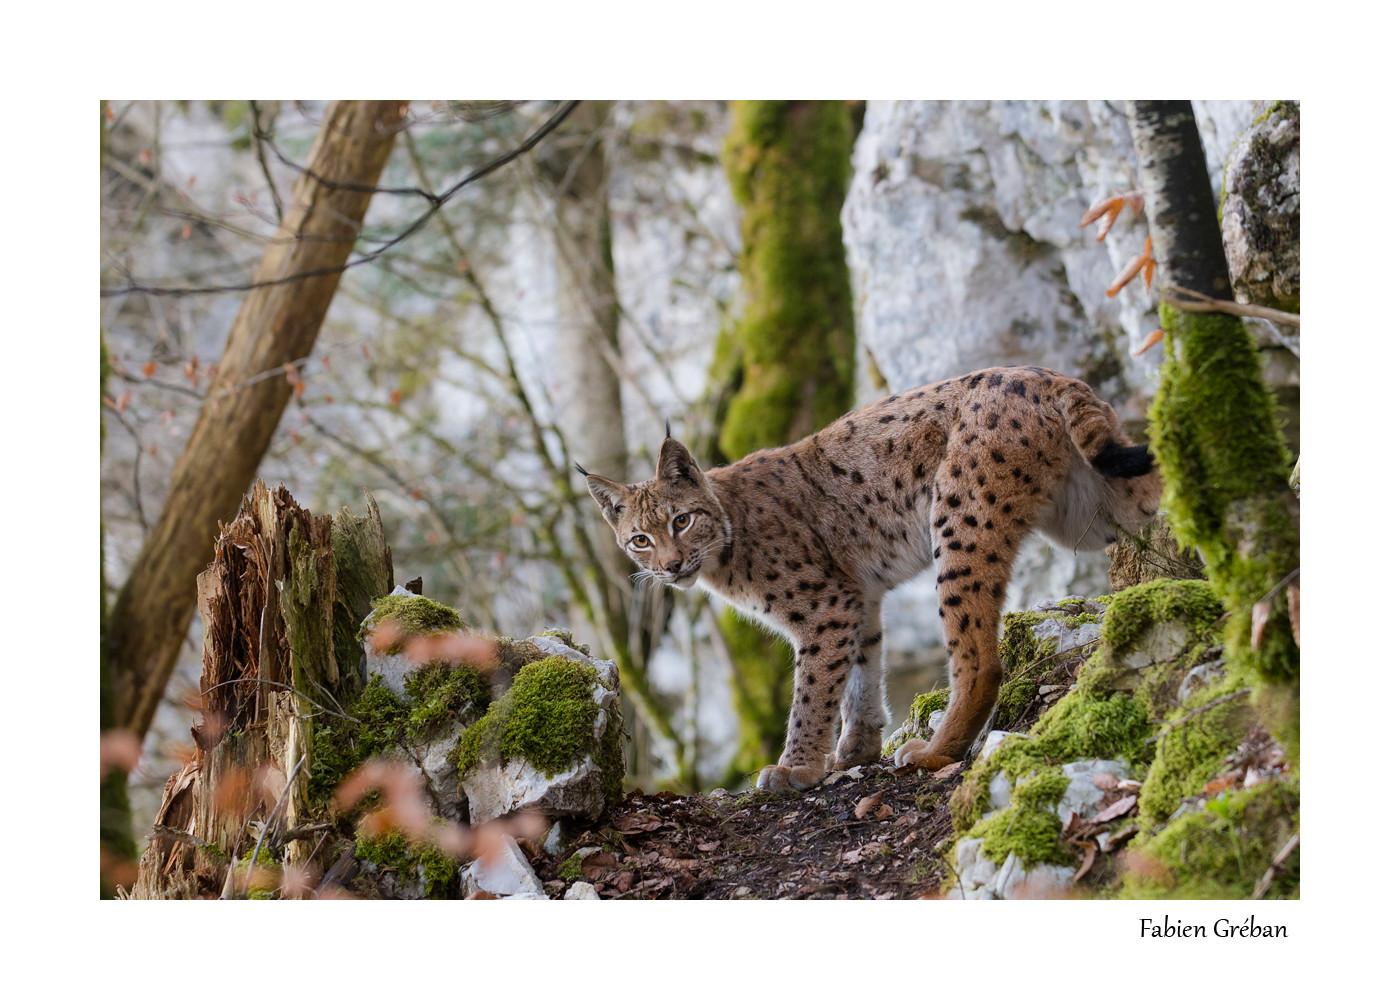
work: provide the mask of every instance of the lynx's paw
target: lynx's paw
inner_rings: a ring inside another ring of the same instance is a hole
[[[910,740],[902,745],[894,754],[894,763],[896,767],[912,766],[928,770],[937,770],[957,762],[956,758],[933,753],[933,743],[921,740]]]
[[[855,727],[851,730],[844,732],[838,745],[836,756],[828,755],[828,768],[832,770],[845,770],[853,767],[878,761],[881,755],[881,732],[878,728]]]
[[[756,788],[771,791],[801,791],[814,787],[825,777],[826,769],[818,765],[807,765],[787,766],[779,764],[765,767],[760,772],[756,781]]]

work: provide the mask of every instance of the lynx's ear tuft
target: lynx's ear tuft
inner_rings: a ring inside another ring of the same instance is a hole
[[[659,481],[682,482],[697,486],[702,482],[703,474],[698,465],[684,445],[678,441],[668,436],[663,443],[658,460],[655,476]]]
[[[671,428],[669,417],[665,421],[665,432],[664,439],[669,441],[672,437]]]
[[[582,467],[581,464],[576,461],[573,464],[574,469],[578,472],[586,477],[590,475],[587,470]]]
[[[587,482],[590,492],[608,523],[615,527],[623,508],[623,500],[628,487],[597,475],[587,474]]]

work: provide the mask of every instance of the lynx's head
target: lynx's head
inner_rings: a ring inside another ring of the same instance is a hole
[[[709,482],[685,446],[669,436],[669,430],[661,448],[654,479],[629,485],[584,472],[591,493],[616,535],[617,543],[644,572],[665,584],[681,588],[692,587],[702,570],[716,563],[729,540],[729,521]]]

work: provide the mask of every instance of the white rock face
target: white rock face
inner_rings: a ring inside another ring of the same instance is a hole
[[[1155,384],[1157,355],[1133,358],[1130,350],[1157,325],[1152,299],[1137,281],[1112,300],[1104,295],[1119,269],[1142,249],[1146,222],[1123,217],[1102,245],[1077,224],[1086,207],[1106,195],[1136,189],[1135,164],[1124,104],[1113,102],[870,102],[854,155],[854,177],[842,215],[856,306],[861,399],[995,365],[1035,363],[1086,379],[1130,421],[1142,419]],[[1036,537],[1024,545],[1008,592],[1007,609],[1027,608],[1041,599],[1070,592],[1095,593],[1107,590],[1106,559],[1098,549],[1070,553]],[[933,575],[921,576],[887,602],[887,653],[925,649],[941,641]],[[1230,145],[1253,117],[1251,102],[1197,102],[1198,121],[1216,189]]]
[[[1100,776],[1106,775],[1120,781],[1131,775],[1125,762],[1115,760],[1079,760],[1062,765],[1062,772],[1071,780],[1068,787],[1057,804],[1055,810],[1062,823],[1067,822],[1072,812],[1086,818],[1097,813],[1107,792],[1095,780],[1104,781]]]
[[[956,846],[955,865],[956,884],[948,893],[948,899],[995,899],[1040,898],[1056,894],[1071,884],[1075,871],[1069,867],[1038,864],[1027,870],[1014,853],[1008,855],[1003,863],[998,864],[983,853],[981,838],[964,838]]]
[[[499,849],[474,861],[463,869],[465,896],[482,889],[502,898],[523,899],[547,899],[543,886],[523,853],[512,838],[503,837]]]
[[[579,881],[572,884],[562,897],[567,900],[599,900],[600,896],[593,885],[588,882]]]

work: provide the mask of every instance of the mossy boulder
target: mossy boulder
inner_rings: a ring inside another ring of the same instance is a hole
[[[599,816],[608,804],[620,798],[623,766],[621,721],[617,667],[610,661],[596,660],[556,637],[541,635],[528,640],[540,653],[537,659],[520,667],[508,691],[491,703],[483,717],[459,734],[451,754],[475,823],[522,808],[535,808],[553,815]]]
[[[1171,895],[1179,885],[1186,896],[1220,891],[1239,896],[1242,878],[1211,852],[1198,855],[1203,868],[1197,872],[1184,830],[1210,831],[1207,840],[1224,851],[1228,840],[1258,826],[1261,807],[1244,807],[1258,795],[1275,804],[1291,777],[1270,773],[1244,800],[1231,763],[1248,739],[1263,732],[1242,679],[1222,669],[1223,615],[1220,602],[1205,581],[1161,579],[1106,597],[1099,641],[1072,681],[1072,688],[1021,733],[998,733],[971,767],[950,801],[957,840],[950,851],[950,895],[1002,899],[1025,891],[1033,876],[1040,891],[1067,891],[1088,842],[1115,849],[1138,830],[1137,854],[1144,859],[1132,884],[1123,884],[1112,865],[1101,866],[1092,883],[1100,894]],[[1009,679],[1053,651],[1036,637],[1036,620],[1009,615],[1002,648]],[[1253,855],[1241,863],[1254,880],[1263,876]],[[1126,804],[1094,821],[1103,801]],[[1297,891],[1285,877],[1276,892]],[[1174,851],[1180,859],[1174,868],[1163,859]],[[1268,840],[1276,851],[1282,842],[1271,832]],[[1296,805],[1288,815],[1296,831]]]
[[[458,863],[429,841],[410,841],[402,832],[391,832],[378,836],[359,835],[356,839],[354,854],[360,865],[361,877],[373,883],[374,894],[386,898],[409,899],[451,899],[457,886]]]
[[[1226,793],[1206,801],[1201,808],[1183,813],[1153,835],[1139,837],[1130,855],[1121,895],[1130,898],[1248,899],[1259,890],[1263,898],[1297,898],[1300,886],[1300,860],[1295,839],[1299,826],[1300,796],[1296,777],[1263,782],[1247,789]]]

